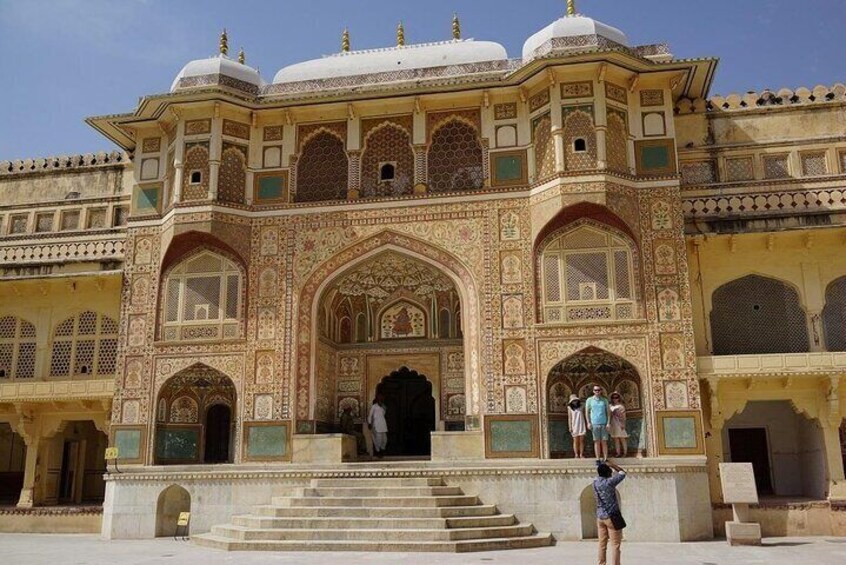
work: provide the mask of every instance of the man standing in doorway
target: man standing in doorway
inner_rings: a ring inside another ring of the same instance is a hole
[[[387,445],[388,435],[388,429],[385,417],[386,410],[382,393],[377,392],[376,397],[371,407],[367,421],[372,435],[373,441],[374,455],[378,458],[384,457],[384,451]]]
[[[597,459],[601,461],[607,460],[608,456],[608,441],[610,432],[611,412],[609,400],[603,394],[602,388],[598,385],[594,385],[593,390],[593,395],[586,401],[587,421],[587,427],[592,433],[594,444],[594,452]]]
[[[622,536],[625,523],[621,516],[616,487],[627,477],[624,470],[612,462],[608,461],[597,465],[597,472],[598,476],[593,483],[597,506],[597,521],[599,544],[598,561],[599,565],[607,565],[606,556],[609,537],[612,545],[611,554],[611,565],[620,565]]]

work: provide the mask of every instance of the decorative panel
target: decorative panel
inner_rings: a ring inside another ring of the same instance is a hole
[[[706,160],[702,161],[687,161],[681,163],[682,184],[687,185],[696,185],[713,183],[717,181],[716,166],[714,160]]]
[[[789,157],[786,153],[782,155],[763,155],[762,160],[765,179],[781,179],[790,177]]]
[[[542,116],[535,118],[532,123],[532,134],[535,152],[535,178],[539,180],[546,179],[555,174],[555,146],[552,134],[550,114],[547,113]]]
[[[688,411],[660,411],[656,412],[658,444],[658,455],[704,455],[704,444],[702,436],[703,431],[702,427],[701,414],[697,409]]]
[[[726,182],[735,182],[753,180],[755,176],[754,169],[754,164],[752,156],[726,158],[725,164]]]
[[[147,138],[143,139],[142,144],[142,153],[153,153],[161,151],[161,137],[156,137],[154,138]]]
[[[114,429],[112,445],[118,449],[118,461],[129,464],[136,463],[143,463],[144,453],[144,434],[147,428],[141,427],[122,427]]]
[[[209,166],[209,154],[208,143],[194,143],[185,145],[184,170],[182,197],[182,201],[205,200],[208,198]],[[199,173],[200,178],[199,182],[195,182],[192,178],[194,172]]]
[[[494,120],[502,120],[517,119],[517,103],[505,103],[494,105]]]
[[[259,462],[264,461],[282,461],[290,459],[291,454],[290,445],[290,423],[264,422],[244,422],[243,460]]]
[[[211,132],[211,120],[207,119],[201,120],[190,120],[185,122],[185,135],[192,135],[207,134]]]
[[[222,130],[223,135],[234,137],[245,140],[249,140],[250,136],[250,126],[247,124],[230,120],[224,119]]]
[[[537,420],[537,415],[531,414],[524,415],[489,415],[485,417],[485,444],[486,458],[539,458],[539,440]]]
[[[563,108],[563,119],[564,139],[566,155],[566,170],[587,170],[596,168],[596,137],[593,118],[593,106],[575,106]],[[585,147],[584,151],[577,151],[575,142],[580,139],[585,141]]]
[[[75,230],[79,228],[80,210],[70,210],[61,212],[61,225],[60,227],[61,231],[71,231]]]
[[[527,156],[525,150],[504,152],[492,153],[491,158],[492,172],[491,170],[492,185],[497,187],[504,186],[513,186],[524,185],[528,183],[528,173]]]
[[[348,158],[345,149],[345,142],[335,134],[328,131],[319,131],[304,143],[302,151],[297,163],[296,192],[295,201],[300,202],[309,202],[339,200],[347,199],[349,171]]]
[[[825,152],[810,152],[808,153],[802,153],[801,156],[802,173],[804,177],[816,176],[823,176],[828,174]]]
[[[263,132],[263,141],[267,142],[276,141],[281,141],[283,138],[283,126],[270,126],[264,127]]]
[[[361,197],[395,196],[408,195],[412,193],[414,182],[414,169],[415,159],[411,143],[411,132],[393,123],[386,123],[371,130],[365,139],[364,148],[361,158]],[[393,166],[393,173],[390,178],[382,178],[382,166],[387,163]]]
[[[159,425],[156,431],[156,458],[160,461],[170,463],[184,462],[189,463],[198,461],[200,456],[200,446],[201,426],[165,426]]]
[[[659,89],[650,89],[640,91],[640,105],[643,107],[664,106],[664,91]]]
[[[247,147],[224,142],[222,146],[221,161],[219,170],[218,191],[218,201],[243,204],[245,199],[247,164]]]
[[[288,200],[288,171],[283,171],[272,173],[256,174],[254,178],[254,203],[259,204],[280,203]]]
[[[635,142],[635,151],[637,163],[637,171],[639,175],[646,176],[661,176],[675,174],[676,170],[674,141],[670,139],[660,139],[662,140],[638,141]]]
[[[154,185],[139,185],[135,187],[134,209],[134,214],[145,214],[158,212],[159,210],[161,191],[161,185],[158,184]]]
[[[605,81],[605,87],[606,97],[609,99],[622,104],[627,104],[628,102],[627,90],[623,87],[617,85],[611,82]]]
[[[563,99],[586,98],[593,97],[593,82],[589,81],[585,81],[581,82],[562,83],[560,86],[562,100]]]
[[[440,125],[432,134],[432,142],[428,155],[429,192],[448,192],[483,188],[485,178],[483,149],[478,136],[478,130],[464,121],[456,118]]]
[[[549,90],[545,88],[545,89],[530,97],[529,100],[529,105],[530,113],[540,109],[546,105],[550,103],[550,94]]]

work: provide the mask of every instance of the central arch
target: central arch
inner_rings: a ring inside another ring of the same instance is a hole
[[[391,254],[436,272],[454,288],[458,303],[454,309],[445,311],[433,307],[413,291],[394,293],[377,313],[383,321],[386,314],[417,317],[410,332],[406,329],[396,342],[396,347],[414,340],[425,341],[443,334],[456,341],[454,353],[450,353],[444,362],[464,379],[464,388],[443,403],[453,408],[441,410],[442,414],[450,410],[450,418],[460,421],[460,429],[464,429],[464,416],[478,414],[479,399],[482,393],[479,373],[478,294],[473,276],[462,262],[450,254],[418,239],[386,230],[341,251],[316,269],[304,284],[298,310],[298,327],[296,411],[298,433],[311,433],[326,425],[316,417],[327,412],[327,401],[319,398],[326,395],[326,385],[318,379],[318,364],[333,363],[331,352],[327,353],[321,345],[321,317],[326,320],[326,312],[321,310],[324,294],[336,282],[368,261],[384,254]],[[343,325],[338,325],[338,332],[354,343],[356,333],[363,323],[351,305]],[[364,369],[357,360],[345,357],[337,359],[339,376]],[[331,402],[337,402],[336,411],[345,400],[340,393]],[[367,399],[358,398],[360,418]],[[420,334],[420,323],[429,331],[425,339]],[[402,367],[401,360],[381,376]],[[371,334],[371,338],[380,341],[389,336]],[[359,397],[366,390],[358,388]],[[444,332],[440,326],[452,328]],[[446,425],[445,429],[457,429]]]
[[[237,396],[236,387],[230,378],[217,370],[203,365],[195,365],[166,380],[157,395],[154,458],[156,464],[207,464],[230,463],[234,462],[235,428],[235,411]]]
[[[558,362],[549,372],[546,383],[549,446],[550,458],[573,457],[572,438],[568,430],[568,417],[567,404],[574,393],[582,402],[582,407],[590,395],[594,385],[600,385],[608,396],[613,391],[620,392],[626,408],[629,456],[646,454],[645,420],[645,396],[641,377],[637,369],[628,360],[596,347],[588,347]],[[592,453],[592,442],[588,436],[586,443],[586,453]]]

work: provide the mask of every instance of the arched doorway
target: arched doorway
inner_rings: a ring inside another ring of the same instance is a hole
[[[405,366],[383,379],[376,389],[383,396],[386,406],[386,418],[388,426],[388,445],[385,453],[390,456],[422,457],[431,455],[431,432],[436,429],[436,417],[432,383],[423,376]]]
[[[572,438],[568,430],[568,418],[567,405],[572,394],[578,396],[583,405],[592,392],[593,385],[600,385],[608,396],[614,390],[621,394],[627,417],[626,428],[628,435],[628,457],[644,456],[646,452],[646,426],[643,408],[644,404],[641,379],[635,367],[623,358],[595,347],[590,347],[563,360],[554,366],[548,375],[546,388],[548,423],[548,439],[550,458],[574,457]],[[592,439],[586,437],[586,454],[593,455]],[[611,447],[611,456],[615,451]]]
[[[191,498],[189,492],[184,488],[178,485],[171,485],[161,492],[158,498],[156,510],[156,537],[171,537],[176,535],[178,518],[180,513],[185,512],[190,512],[191,502]]]
[[[235,386],[229,378],[220,372],[203,365],[196,365],[174,376],[165,383],[159,393],[156,408],[155,460],[157,464],[233,463],[234,425],[234,410],[237,396]]]
[[[414,426],[396,423],[410,429],[426,429],[427,438],[396,440],[389,442],[388,452],[392,455],[422,456],[430,454],[428,433],[436,429],[459,431],[464,429],[466,389],[465,370],[465,341],[464,326],[461,322],[464,290],[447,271],[423,257],[391,247],[381,249],[346,265],[338,265],[336,274],[320,288],[315,306],[317,342],[314,351],[313,412],[315,420],[314,429],[319,433],[340,431],[340,417],[345,408],[351,411],[356,432],[362,429],[378,385],[400,367],[408,364],[426,376],[421,378],[428,388],[419,402],[426,404],[427,418]],[[407,385],[389,381],[384,385],[404,397],[421,392],[405,390]],[[393,410],[395,415],[412,408],[404,401]],[[397,451],[401,443],[415,446]]]

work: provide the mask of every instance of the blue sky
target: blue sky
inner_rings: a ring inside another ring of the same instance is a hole
[[[187,61],[215,54],[220,28],[229,29],[231,54],[243,45],[249,63],[259,67],[266,81],[282,66],[339,50],[341,30],[349,25],[354,49],[393,45],[397,21],[404,20],[408,42],[449,39],[452,11],[459,12],[466,37],[502,42],[512,57],[518,57],[524,40],[565,12],[565,0],[277,0],[273,1],[245,0],[0,0],[0,160],[112,149],[111,144],[82,122],[86,116],[132,111],[141,95],[167,91],[174,76]],[[633,44],[668,42],[677,57],[719,56],[721,62],[712,94],[846,82],[842,26],[846,18],[846,0],[709,0],[705,2],[686,0],[577,0],[578,11],[626,31]]]

